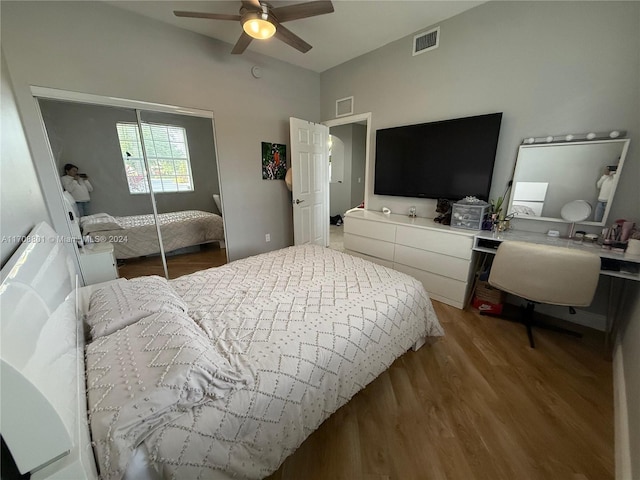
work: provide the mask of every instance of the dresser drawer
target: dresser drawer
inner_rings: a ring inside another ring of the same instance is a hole
[[[461,281],[466,282],[468,278],[469,274],[470,261],[465,259],[419,249],[402,245],[395,245],[394,262]]]
[[[389,223],[377,222],[346,217],[344,221],[344,232],[361,236],[393,243],[395,242],[396,230],[396,225],[391,224]]]
[[[439,231],[402,226],[398,226],[396,234],[396,243],[402,245],[469,260],[472,256],[473,235],[462,235]]]
[[[351,234],[346,232],[345,231],[343,240],[345,249],[365,254],[374,257],[393,262],[394,256],[394,244],[392,243]]]
[[[462,309],[465,302],[467,289],[467,283],[438,275],[404,265],[398,264],[394,264],[394,269],[401,272],[411,275],[422,283],[425,289],[429,294],[433,294],[434,298],[438,297],[437,299],[453,305]],[[444,299],[450,300],[450,302],[445,300]]]
[[[350,250],[345,250],[345,252],[349,254],[369,261],[388,268],[393,268],[393,263],[394,262],[371,256],[358,252]]]

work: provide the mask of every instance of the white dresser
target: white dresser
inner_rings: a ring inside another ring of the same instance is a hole
[[[421,218],[410,218],[404,215],[386,215],[380,212],[361,210],[356,210],[346,214],[344,221],[344,248],[349,253],[408,274],[420,280],[429,294],[434,299],[462,309],[465,305],[473,282],[475,254],[473,250],[474,240],[477,231],[456,229],[438,224],[429,219]]]

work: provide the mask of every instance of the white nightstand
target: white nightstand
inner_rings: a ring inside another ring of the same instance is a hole
[[[110,243],[90,243],[79,249],[79,258],[85,285],[89,285],[93,284],[118,279],[117,265],[114,253],[114,246]]]

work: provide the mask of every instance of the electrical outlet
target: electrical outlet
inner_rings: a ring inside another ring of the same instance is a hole
[[[266,242],[270,242],[271,240],[270,234],[268,233],[266,234],[265,235],[265,240]]]

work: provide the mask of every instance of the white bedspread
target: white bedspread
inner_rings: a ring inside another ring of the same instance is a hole
[[[423,337],[444,335],[430,301],[420,282],[402,273],[338,252],[315,246],[301,246],[272,252],[182,277],[169,283],[187,301],[190,316],[206,330],[215,348],[237,364],[238,358],[254,377],[254,383],[223,398],[209,401],[152,432],[142,445],[163,477],[179,479],[263,478],[271,473],[330,415]]]

